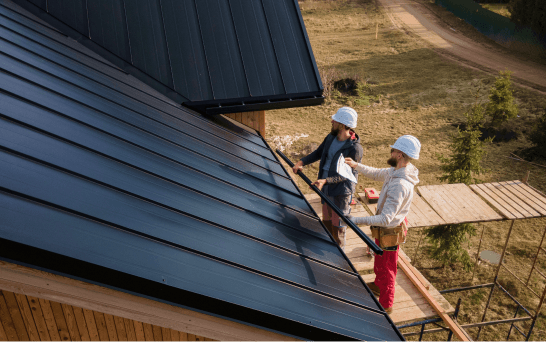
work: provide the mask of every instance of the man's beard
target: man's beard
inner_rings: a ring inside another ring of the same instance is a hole
[[[338,135],[340,130],[338,129],[336,129],[332,128],[330,134],[334,136],[337,136]]]
[[[390,166],[395,167],[397,166],[397,162],[396,158],[392,157],[388,159],[387,162]]]

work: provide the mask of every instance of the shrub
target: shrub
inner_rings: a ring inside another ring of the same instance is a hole
[[[513,97],[513,92],[511,88],[511,71],[506,70],[499,72],[500,76],[496,78],[496,80],[490,91],[489,97],[489,101],[486,107],[486,114],[491,117],[491,126],[498,127],[503,123],[517,116],[518,110]]]

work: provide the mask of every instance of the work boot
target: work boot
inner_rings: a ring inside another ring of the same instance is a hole
[[[393,307],[388,307],[390,308],[385,308],[385,310],[387,314],[391,314],[393,310]]]
[[[328,232],[330,232],[331,235],[334,235],[333,229],[333,225],[331,220],[323,220],[323,223],[326,228],[327,228]]]
[[[336,241],[343,251],[346,243],[346,226],[341,226],[343,227],[335,227],[336,229],[337,236]]]
[[[373,294],[377,295],[378,296],[380,295],[380,291],[379,287],[374,283],[376,282],[370,282],[372,283],[367,283],[365,284],[369,287]]]

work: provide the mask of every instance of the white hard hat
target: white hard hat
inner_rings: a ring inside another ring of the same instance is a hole
[[[419,159],[419,155],[421,147],[419,140],[415,137],[411,135],[403,135],[396,140],[395,144],[390,146],[391,148],[396,149],[404,153],[408,156],[413,159]]]
[[[357,118],[358,114],[357,113],[353,108],[347,107],[341,107],[332,117],[333,120],[351,128],[356,128],[357,124]]]

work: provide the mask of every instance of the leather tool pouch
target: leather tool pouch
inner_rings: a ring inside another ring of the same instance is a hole
[[[388,247],[392,247],[397,246],[406,242],[407,226],[404,220],[399,226],[390,228],[371,226],[372,237],[379,240],[379,247],[383,248]]]

